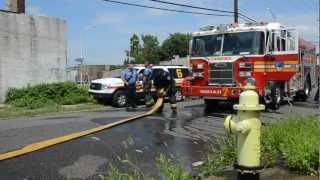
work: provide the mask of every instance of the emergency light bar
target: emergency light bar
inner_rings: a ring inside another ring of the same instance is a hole
[[[239,24],[235,23],[229,24],[225,24],[217,26],[207,26],[200,28],[200,31],[210,31],[214,30],[221,31],[226,30],[230,28],[243,27],[248,27],[261,26],[265,26],[269,24],[270,23],[264,22],[258,22],[254,23],[245,23]]]

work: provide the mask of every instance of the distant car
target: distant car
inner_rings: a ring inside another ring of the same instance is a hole
[[[98,102],[105,102],[103,103],[111,102],[113,106],[120,107],[124,107],[127,103],[127,99],[125,90],[124,83],[119,75],[112,78],[107,78],[99,79],[91,81],[89,92]],[[161,69],[170,72],[175,79],[177,88],[176,95],[177,101],[182,101],[184,98],[181,92],[182,79],[189,75],[189,68],[184,66],[154,66],[153,69],[154,74]],[[139,76],[140,81],[137,82],[136,92],[136,96],[138,101],[143,101],[144,97],[143,90],[142,76],[145,68],[143,67],[135,67],[134,69],[136,70]],[[155,94],[155,90],[153,87],[151,90],[154,96]]]

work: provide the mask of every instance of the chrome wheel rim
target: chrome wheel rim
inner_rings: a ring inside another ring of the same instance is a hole
[[[126,96],[124,95],[120,95],[118,98],[118,103],[120,106],[124,106],[126,104],[127,100]]]
[[[182,99],[182,95],[181,91],[176,91],[176,95],[175,93],[176,99],[177,101],[181,101]]]

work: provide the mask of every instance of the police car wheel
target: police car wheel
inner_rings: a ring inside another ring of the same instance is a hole
[[[180,89],[177,89],[175,95],[176,97],[176,101],[181,102],[179,101],[183,101],[184,98]]]
[[[121,108],[121,107],[125,107],[127,103],[127,97],[125,92],[121,90],[117,91],[113,96],[113,102],[112,102],[114,106]]]

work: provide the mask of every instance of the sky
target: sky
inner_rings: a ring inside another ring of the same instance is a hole
[[[66,34],[68,42],[68,64],[71,65],[75,64],[74,59],[80,56],[80,34],[82,34],[84,47],[84,52],[86,59],[86,64],[122,64],[125,57],[124,51],[129,48],[129,39],[135,33],[139,35],[146,34],[151,34],[157,36],[160,43],[172,33],[179,32],[187,33],[196,31],[201,27],[209,25],[214,25],[232,23],[233,17],[222,17],[187,14],[154,10],[115,4],[101,0],[26,0],[27,14],[55,17],[66,20],[67,26],[67,30]],[[271,9],[277,21],[286,25],[295,27],[299,30],[299,34],[305,39],[312,42],[318,41],[318,21],[319,17],[318,4],[318,0],[239,0],[239,6],[240,12],[259,21],[274,21],[273,17],[268,9]],[[166,0],[173,2],[194,5],[209,8],[219,9],[233,11],[233,0]],[[194,11],[201,11],[156,3],[148,0],[118,0],[120,1],[174,9]],[[0,0],[0,8],[4,8],[5,0]]]

